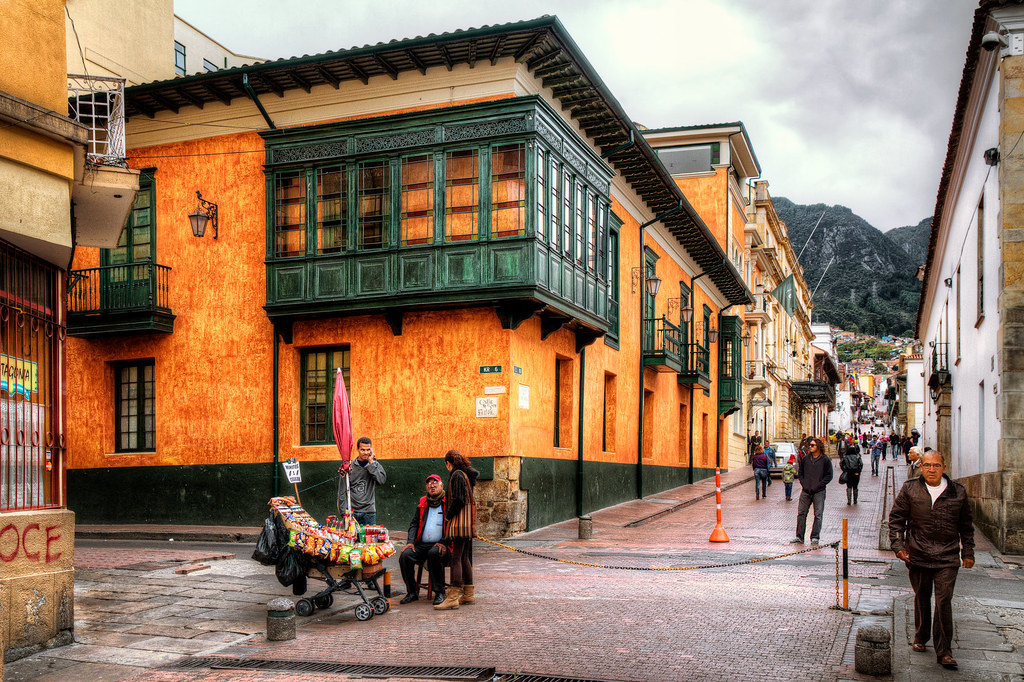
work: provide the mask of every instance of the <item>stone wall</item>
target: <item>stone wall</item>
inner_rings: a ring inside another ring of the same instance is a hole
[[[525,531],[527,526],[527,517],[526,513],[527,495],[520,489],[519,482],[521,467],[521,458],[509,457],[494,457],[494,472],[492,481],[479,481],[475,492],[477,504],[477,533],[483,537],[494,538],[508,537]]]
[[[1000,542],[995,544],[1005,553],[1024,554],[1024,161],[1020,153],[1004,153],[999,164],[1000,208],[1000,256],[998,288],[998,310],[1001,326],[997,341],[999,381],[997,411],[1001,428],[998,457],[1002,506]],[[1002,123],[1000,129],[1000,149],[1012,150],[1024,132],[1024,56],[1007,56],[1001,62]]]
[[[0,581],[0,636],[4,660],[11,661],[45,648],[65,645],[73,642],[74,612],[74,578],[73,559],[75,524],[74,513],[65,509],[7,512],[0,514],[0,560],[4,569]]]

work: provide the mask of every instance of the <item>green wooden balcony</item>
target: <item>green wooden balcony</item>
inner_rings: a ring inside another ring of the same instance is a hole
[[[662,316],[657,318],[644,318],[644,338],[643,359],[644,365],[658,371],[679,373],[683,371],[684,364],[683,351],[685,346],[680,328]]]
[[[678,378],[679,384],[698,384],[707,390],[711,385],[710,372],[710,350],[698,343],[684,344],[684,367]]]
[[[68,335],[82,337],[90,337],[132,333],[173,333],[174,316],[169,305],[169,276],[171,268],[150,262],[104,266],[70,271],[69,280],[68,315]]]
[[[610,328],[608,283],[564,253],[529,235],[476,241],[457,241],[301,258],[272,259],[267,262],[267,314],[274,321],[279,323],[324,316],[384,313],[396,334],[400,333],[401,313],[424,309],[494,305],[504,327],[514,328],[534,314],[541,313],[545,335],[569,323],[600,336]]]

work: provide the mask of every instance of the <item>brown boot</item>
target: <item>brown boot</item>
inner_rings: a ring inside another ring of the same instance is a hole
[[[451,585],[448,589],[444,601],[432,607],[436,610],[445,610],[458,609],[463,590],[460,586]]]
[[[475,604],[474,585],[464,585],[462,594],[459,600],[459,604]]]

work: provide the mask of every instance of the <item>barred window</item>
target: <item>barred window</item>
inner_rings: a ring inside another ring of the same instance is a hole
[[[124,452],[155,451],[155,391],[154,362],[152,359],[118,366],[115,370],[115,452]]]

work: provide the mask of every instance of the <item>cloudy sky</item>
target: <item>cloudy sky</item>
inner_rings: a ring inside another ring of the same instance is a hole
[[[235,52],[272,59],[318,53],[396,39],[535,18],[545,14],[556,14],[630,116],[647,128],[738,121],[744,122],[772,193],[802,203],[843,204],[882,230],[915,223],[932,214],[973,14],[975,0],[504,0],[372,0],[174,0],[175,13]]]

